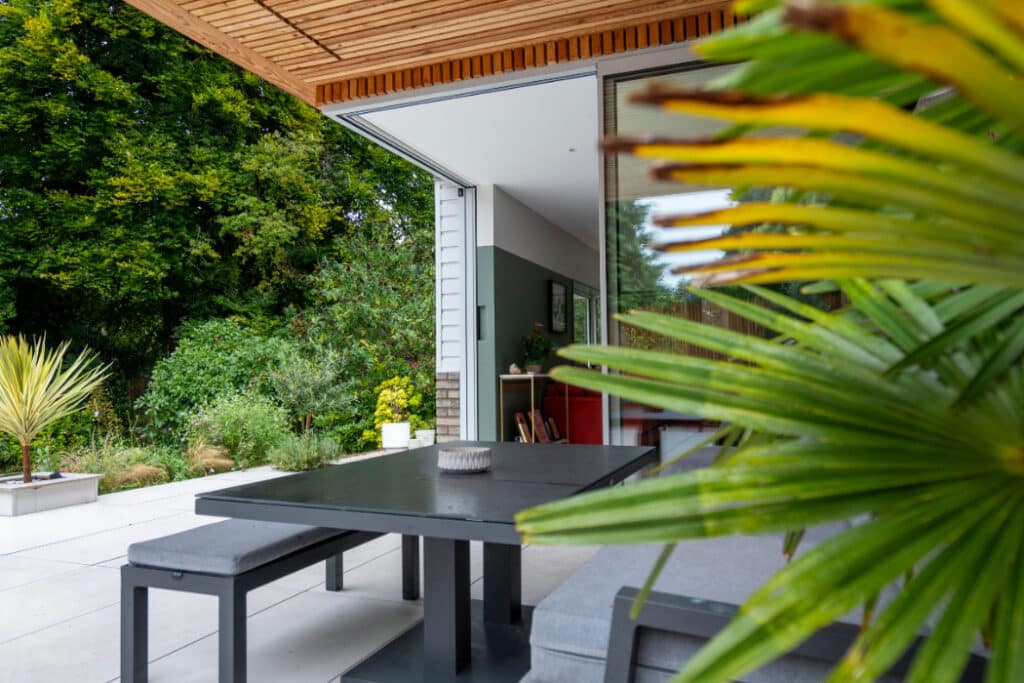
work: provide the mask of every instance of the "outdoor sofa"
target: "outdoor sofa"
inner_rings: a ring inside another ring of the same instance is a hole
[[[632,599],[645,581],[663,545],[657,544],[604,547],[534,609],[531,633],[531,669],[520,683],[628,683],[665,683],[726,623],[751,593],[786,564],[782,552],[782,534],[759,536],[732,536],[679,543],[662,572],[638,624],[628,618]],[[856,610],[822,631],[795,651],[739,679],[743,683],[820,683],[857,634],[862,612]],[[808,529],[799,550],[804,551],[847,527],[845,523]],[[962,681],[982,683],[985,659],[974,654]],[[709,464],[715,455],[715,449],[704,449],[684,464],[686,468]],[[898,683],[909,659],[904,660],[880,682]]]

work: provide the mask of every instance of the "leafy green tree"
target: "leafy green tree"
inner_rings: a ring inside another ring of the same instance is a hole
[[[276,368],[269,373],[270,384],[278,401],[289,413],[290,419],[300,424],[304,433],[310,431],[316,418],[331,411],[341,408],[350,397],[345,394],[345,387],[342,381],[338,353],[327,347],[313,346],[300,353],[291,350],[280,357]]]
[[[317,111],[170,30],[119,0],[11,0],[0,3],[0,290],[0,324],[28,332],[47,331],[94,347],[131,377],[143,373],[172,346],[181,320],[240,313],[270,330],[285,310],[301,310],[310,303],[307,276],[344,241],[379,236],[399,246],[408,234],[432,223],[431,177],[328,120]]]
[[[400,239],[372,237],[337,244],[333,257],[323,262],[320,269],[309,278],[310,296],[315,303],[292,319],[292,326],[302,331],[309,344],[334,348],[345,400],[335,409],[339,412],[322,416],[318,421],[321,427],[333,428],[344,447],[349,449],[370,446],[362,440],[362,432],[372,428],[376,397],[375,387],[391,377],[409,377],[424,396],[421,414],[434,415],[434,381],[435,353],[433,301],[434,264],[432,256],[433,232],[422,227],[408,232],[396,226],[394,232],[401,235]]]
[[[609,226],[614,226],[609,232],[609,240],[613,242],[609,253],[615,254],[615,276],[617,280],[615,310],[623,312],[642,307],[647,308],[665,303],[673,298],[673,291],[661,281],[664,265],[658,262],[658,254],[649,247],[650,238],[646,227],[649,211],[647,204],[636,201],[622,201],[609,206]]]

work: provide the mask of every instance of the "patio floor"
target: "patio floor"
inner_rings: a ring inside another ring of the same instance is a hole
[[[48,683],[68,680],[83,683],[117,681],[119,670],[119,573],[128,544],[216,521],[193,513],[194,494],[284,475],[263,467],[100,496],[99,502],[0,520],[0,681],[7,683]],[[400,538],[390,534],[346,553],[345,590],[337,594],[325,591],[322,563],[248,593],[248,680],[281,683],[327,683],[422,619],[422,605],[401,600]],[[150,592],[150,680],[180,683],[217,680],[216,599],[208,596],[154,590]],[[598,550],[593,547],[527,547],[523,553],[523,600],[534,605]],[[472,544],[473,598],[481,598],[481,556],[479,544]]]

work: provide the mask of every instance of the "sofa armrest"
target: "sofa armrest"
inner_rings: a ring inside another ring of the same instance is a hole
[[[638,632],[641,628],[656,629],[704,639],[711,639],[728,624],[738,611],[737,605],[651,591],[637,620],[630,619],[630,611],[640,589],[633,587],[622,587],[615,596],[605,671],[605,683],[632,683]],[[851,624],[836,622],[820,630],[790,652],[791,654],[832,663],[838,662],[859,633],[859,629]],[[960,679],[961,683],[981,683],[984,679],[987,659],[973,653]],[[890,675],[904,676],[908,671],[914,655],[923,640],[919,637],[908,651],[889,671]]]

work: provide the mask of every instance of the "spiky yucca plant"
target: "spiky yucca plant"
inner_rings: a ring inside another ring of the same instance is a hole
[[[80,409],[91,393],[106,377],[108,367],[96,367],[95,355],[87,351],[79,355],[66,369],[61,367],[69,344],[65,341],[54,350],[47,350],[44,340],[40,339],[31,344],[21,335],[0,337],[0,430],[16,438],[21,446],[23,483],[31,483],[31,443],[39,432],[57,420]]]
[[[829,681],[874,681],[900,658],[930,619],[935,627],[914,658],[907,680],[920,683],[956,682],[979,631],[992,649],[985,679],[991,683],[1024,681],[1024,183],[1024,4],[1016,0],[834,0],[830,2],[755,0],[738,9],[762,11],[749,25],[701,45],[705,58],[744,63],[712,93],[653,89],[640,100],[670,110],[722,118],[738,125],[716,140],[613,140],[609,148],[663,160],[653,171],[659,178],[742,188],[783,186],[797,191],[792,202],[740,204],[717,213],[663,218],[682,235],[664,249],[723,249],[727,257],[692,268],[697,284],[744,283],[759,302],[699,289],[695,293],[778,334],[768,340],[641,310],[619,317],[622,322],[725,354],[722,362],[627,348],[569,347],[563,357],[608,366],[621,375],[558,367],[556,378],[662,408],[724,421],[736,447],[710,469],[652,479],[527,510],[517,520],[526,543],[667,542],[726,534],[780,532],[865,514],[867,521],[803,553],[752,594],[731,624],[689,662],[676,681],[728,682],[791,650],[814,632],[895,585],[898,593],[867,622]],[[824,279],[844,293],[849,307],[825,313],[756,283]],[[684,240],[687,226],[732,224],[722,237],[695,243]],[[747,138],[747,130],[782,125],[808,134]],[[944,86],[953,88],[918,114],[908,111],[923,96]],[[797,203],[803,192],[830,198],[821,204]]]

